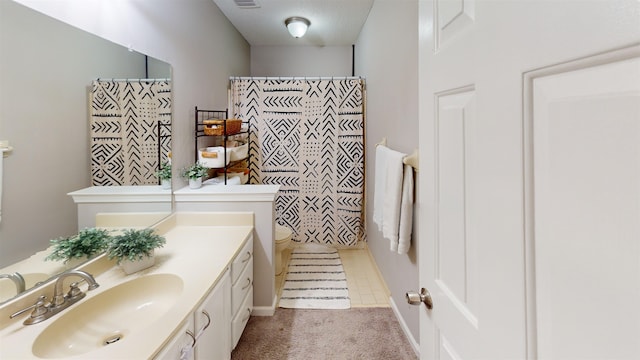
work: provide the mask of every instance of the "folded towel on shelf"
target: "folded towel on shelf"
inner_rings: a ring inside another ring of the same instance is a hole
[[[397,251],[398,254],[406,254],[411,246],[411,240],[413,215],[414,193],[414,171],[412,165],[404,165],[404,173],[402,189],[402,193],[400,211],[399,236],[397,248],[394,250],[392,245],[392,251]]]

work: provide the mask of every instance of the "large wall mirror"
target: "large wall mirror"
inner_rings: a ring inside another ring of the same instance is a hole
[[[47,249],[51,239],[78,233],[78,215],[76,205],[68,193],[91,186],[90,96],[93,80],[100,79],[171,79],[171,65],[83,31],[12,1],[0,1],[0,140],[8,140],[14,150],[3,160],[1,169],[2,183],[0,209],[0,274],[10,271],[12,265]],[[38,269],[41,275],[52,276],[66,268],[51,261],[46,271]],[[166,203],[157,212],[167,215],[172,211],[171,192],[167,190]],[[0,278],[0,284],[10,280]],[[0,297],[0,302],[8,299]]]

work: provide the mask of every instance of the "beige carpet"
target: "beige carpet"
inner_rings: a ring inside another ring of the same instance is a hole
[[[243,334],[236,348],[232,353],[232,360],[247,360],[251,359],[266,360],[324,360],[328,359],[337,360],[365,359],[378,360],[413,360],[417,359],[395,316],[390,308],[354,308],[346,310],[323,310],[289,309],[278,308],[273,317],[251,317]]]

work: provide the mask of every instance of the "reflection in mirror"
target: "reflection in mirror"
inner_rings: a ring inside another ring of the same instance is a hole
[[[49,240],[78,233],[79,228],[77,206],[68,193],[91,187],[92,180],[90,95],[93,81],[99,79],[146,79],[150,78],[171,79],[170,65],[85,32],[12,1],[0,1],[0,131],[0,140],[8,140],[14,151],[3,160],[2,177],[2,217],[0,223],[0,274],[12,274],[16,271],[20,272],[28,287],[65,269],[62,263],[40,261],[48,254]],[[12,279],[3,277],[0,281],[0,303],[5,299],[5,290],[11,297],[16,288]],[[153,145],[144,144],[145,152],[167,156],[171,137],[166,137],[165,147],[150,149]],[[171,192],[166,190],[166,201],[159,213],[168,215],[171,211]],[[170,110],[166,118],[170,124]],[[141,211],[132,204],[133,211]]]
[[[171,133],[171,83],[169,79],[101,79],[92,82],[89,105],[91,164],[92,185],[100,186],[147,185],[159,184],[158,174],[161,164],[169,161]]]

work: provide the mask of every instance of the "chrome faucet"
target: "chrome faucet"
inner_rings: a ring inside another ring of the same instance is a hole
[[[35,324],[43,321],[55,315],[78,301],[87,295],[79,289],[79,282],[70,283],[70,289],[67,294],[64,294],[62,289],[64,281],[67,277],[74,276],[81,277],[88,285],[88,290],[96,289],[99,285],[91,274],[80,270],[71,270],[60,274],[57,278],[54,287],[54,294],[51,302],[47,302],[46,296],[40,296],[36,303],[11,315],[10,318],[13,318],[24,313],[29,310],[33,309],[31,316],[24,321],[25,325]]]
[[[63,306],[66,307],[72,304],[65,305],[70,300],[76,300],[71,303],[76,302],[86,295],[78,289],[78,283],[72,283],[70,291],[67,295],[63,294],[63,290],[62,290],[64,279],[70,276],[78,276],[84,279],[88,285],[88,290],[93,290],[99,287],[99,284],[97,283],[92,275],[84,271],[78,270],[69,270],[71,271],[64,272],[59,275],[54,286],[54,292],[52,302],[52,308]]]
[[[22,275],[17,272],[12,273],[14,274],[0,274],[0,279],[6,278],[14,282],[15,286],[16,286],[17,294],[19,294],[25,291],[25,281]]]

